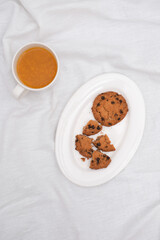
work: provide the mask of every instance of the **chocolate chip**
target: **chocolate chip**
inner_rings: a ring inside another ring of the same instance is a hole
[[[120,110],[120,113],[123,114],[123,112],[124,111]]]
[[[101,99],[104,100],[106,98],[103,96],[101,96]]]
[[[119,100],[118,96],[116,99],[117,100]]]
[[[111,101],[111,104],[115,104],[115,102],[113,101]]]
[[[96,158],[97,164],[99,164],[100,158],[98,157]]]
[[[89,129],[93,127],[89,124],[88,127]]]
[[[119,121],[121,118],[118,118]]]
[[[94,163],[93,159],[91,162]]]
[[[101,146],[101,143],[97,143],[97,146]]]
[[[86,152],[90,155],[91,155],[91,152]]]
[[[98,102],[97,107],[100,106],[100,102],[99,104]]]
[[[104,121],[104,119],[105,118],[101,117],[101,120]]]
[[[78,142],[78,139],[76,139],[76,142]]]
[[[115,112],[114,116],[118,116],[117,112],[116,114]]]
[[[92,125],[92,129],[95,129],[95,127],[96,126]]]
[[[101,129],[100,126],[97,126],[97,130],[100,130]]]
[[[106,157],[105,153],[104,155],[103,153],[103,157]]]
[[[108,101],[108,99],[105,100]]]
[[[112,124],[113,123],[109,123],[107,124],[111,126]]]
[[[122,100],[120,98],[119,102],[122,103]]]
[[[109,158],[111,157],[107,156],[107,160],[111,159]]]
[[[108,148],[108,146],[105,146],[105,148]]]

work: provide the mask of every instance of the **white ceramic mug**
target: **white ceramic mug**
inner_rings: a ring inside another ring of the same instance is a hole
[[[50,87],[54,84],[57,78],[59,70],[59,63],[58,58],[56,54],[51,48],[46,45],[42,43],[36,42],[32,42],[34,43],[30,43],[26,45],[25,45],[18,50],[15,55],[12,62],[12,72],[14,77],[18,84],[16,86],[13,91],[14,96],[17,98],[18,98],[25,92],[29,90],[34,92],[41,91]],[[49,51],[53,54],[57,62],[57,72],[51,83],[46,86],[42,88],[31,88],[23,84],[18,76],[17,71],[17,62],[19,58],[20,55],[25,51],[33,47],[41,47],[48,50]]]

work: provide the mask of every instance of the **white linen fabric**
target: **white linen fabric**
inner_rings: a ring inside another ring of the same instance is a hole
[[[122,0],[117,1],[113,0],[102,1],[90,0],[56,0],[20,0],[15,1],[0,0],[0,35],[1,39],[0,50],[0,197],[0,240],[85,240],[91,239],[96,240],[136,240],[160,240],[160,234],[160,113],[160,4],[160,0],[136,0],[132,1]],[[143,138],[138,150],[125,170],[109,182],[100,186],[89,188],[80,187],[72,183],[62,175],[57,164],[54,149],[56,128],[61,113],[65,105],[73,93],[84,83],[94,76],[105,72],[118,72],[129,76],[139,87],[144,97],[146,108],[146,123]],[[46,43],[54,49],[59,57],[60,63],[60,74],[55,86],[43,92],[30,92],[19,100],[15,99],[11,93],[16,83],[11,72],[11,61],[17,49],[30,41],[38,41]]]

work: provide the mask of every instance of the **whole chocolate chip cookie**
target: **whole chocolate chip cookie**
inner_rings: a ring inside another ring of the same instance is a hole
[[[96,134],[102,130],[102,126],[96,121],[94,120],[90,120],[83,128],[83,134],[87,135],[88,136]]]
[[[94,116],[97,121],[103,125],[109,127],[114,125],[121,121],[126,115],[128,111],[128,106],[126,101],[124,97],[121,95],[115,92],[109,91],[111,92],[107,92],[99,94],[95,99],[93,103],[92,110]]]
[[[88,137],[84,135],[80,135],[82,134],[76,136],[76,138],[75,143],[76,147],[75,149],[83,156],[87,158],[87,159],[92,157],[92,151],[93,153],[92,146],[92,139],[91,139]]]
[[[90,163],[90,168],[93,169],[98,169],[105,168],[109,165],[111,161],[110,157],[105,154],[104,154],[99,151],[94,151],[92,155],[92,159]]]
[[[95,141],[93,141],[94,146],[98,148],[98,149],[106,152],[115,151],[115,148],[113,144],[111,144],[111,142],[107,135],[101,135],[100,137],[99,135]]]

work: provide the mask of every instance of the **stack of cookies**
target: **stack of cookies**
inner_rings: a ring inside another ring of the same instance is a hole
[[[76,143],[76,150],[83,156],[82,160],[85,161],[85,158],[90,159],[91,157],[90,168],[93,169],[97,169],[106,168],[110,164],[111,160],[109,156],[104,153],[105,152],[115,151],[116,150],[114,146],[107,135],[100,135],[94,140],[88,136],[94,135],[98,133],[102,130],[103,126],[110,127],[118,123],[123,120],[126,115],[128,111],[128,106],[125,98],[121,95],[115,92],[109,91],[111,92],[100,93],[95,99],[93,103],[92,110],[95,120],[90,120],[83,128],[83,134],[76,135],[75,145]],[[95,150],[93,149],[93,145],[97,149]]]

